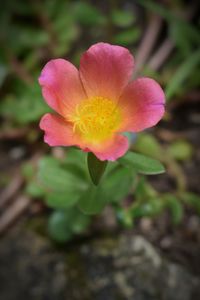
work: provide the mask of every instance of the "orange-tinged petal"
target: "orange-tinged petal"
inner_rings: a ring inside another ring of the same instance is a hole
[[[122,127],[121,126],[120,131],[124,131],[137,132],[153,126],[157,124],[160,120],[164,114],[164,110],[165,96],[163,91],[159,84],[155,80],[148,78],[143,77],[133,81],[126,87],[121,97],[120,96],[119,106],[121,109],[124,116]]]
[[[80,80],[79,73],[75,66],[66,60],[62,59],[55,59],[48,62],[43,69],[39,78],[39,82],[42,87],[43,96],[49,106],[55,110],[55,111],[64,116],[68,115],[80,101],[86,98],[86,96]]]
[[[88,49],[82,56],[80,63],[80,76],[88,98],[98,96],[110,99],[114,101],[118,100],[124,88],[129,81],[133,71],[133,57],[127,49],[123,47],[119,46],[112,45],[105,43],[97,43]]]
[[[129,144],[128,139],[120,134],[115,134],[111,139],[106,142],[102,143],[98,145],[88,145],[88,151],[89,151],[93,152],[98,159],[103,161],[105,160],[114,161],[123,156],[127,151],[129,147]]]
[[[77,145],[77,139],[73,132],[73,129],[71,125],[64,120],[61,116],[47,113],[43,116],[40,122],[40,128],[45,131],[44,141],[50,146],[68,146]]]

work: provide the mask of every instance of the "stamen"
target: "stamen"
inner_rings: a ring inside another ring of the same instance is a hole
[[[121,116],[120,111],[116,103],[109,99],[102,97],[93,97],[88,99],[77,105],[76,105],[74,114],[70,115],[67,119],[73,123],[73,132],[77,132],[83,136],[86,140],[93,141],[102,141],[112,135],[112,133],[118,129],[121,121]]]

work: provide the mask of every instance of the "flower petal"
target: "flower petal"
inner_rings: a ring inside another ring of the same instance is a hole
[[[126,87],[121,97],[120,96],[119,106],[121,106],[124,117],[124,121],[120,130],[120,131],[124,131],[137,132],[153,126],[157,124],[164,114],[164,110],[165,96],[163,91],[159,84],[155,80],[148,78],[143,77],[133,81]]]
[[[45,114],[42,118],[40,122],[40,128],[45,131],[44,140],[49,146],[69,146],[76,145],[77,141],[73,133],[73,131],[72,126],[68,123],[60,116],[52,114]]]
[[[129,147],[129,143],[127,138],[124,136],[117,134],[115,134],[113,138],[106,143],[104,143],[98,146],[94,146],[88,147],[89,151],[91,151],[95,154],[98,159],[104,161],[104,160],[113,161],[117,160],[117,159],[125,154]]]
[[[61,115],[65,115],[69,113],[74,107],[78,103],[82,100],[86,98],[79,75],[79,73],[75,66],[66,60],[62,59],[54,59],[47,63],[43,69],[39,78],[39,82],[42,87],[42,92],[45,99],[48,105]]]
[[[88,97],[99,96],[108,98],[112,100],[118,100],[121,94],[123,89],[129,81],[133,70],[133,57],[130,53],[126,48],[120,46],[116,46],[105,43],[97,43],[88,49],[82,56],[80,64],[80,76],[84,86],[86,93]]]

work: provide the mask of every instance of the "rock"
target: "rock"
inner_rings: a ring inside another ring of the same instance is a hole
[[[1,240],[0,253],[0,299],[6,300],[103,300],[187,300],[200,299],[200,280],[192,275],[182,267],[178,265],[165,260],[153,246],[141,236],[133,236],[127,233],[122,234],[117,237],[106,237],[100,238],[84,243],[66,246],[61,249],[56,249],[49,241],[33,232],[27,230],[21,229],[16,230],[6,237]]]

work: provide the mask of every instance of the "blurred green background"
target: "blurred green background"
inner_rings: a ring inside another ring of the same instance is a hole
[[[50,110],[42,98],[37,79],[45,63],[53,58],[62,57],[68,59],[78,66],[81,54],[91,45],[99,41],[103,41],[128,47],[135,57],[136,65],[134,77],[145,75],[155,78],[164,88],[167,100],[166,113],[165,117],[158,129],[139,134],[133,144],[133,149],[151,157],[161,160],[166,165],[167,173],[159,178],[151,179],[153,186],[149,183],[143,183],[145,189],[153,189],[153,198],[170,198],[169,203],[163,206],[170,206],[175,223],[180,222],[183,215],[182,201],[190,202],[199,213],[200,207],[198,182],[191,178],[191,173],[194,172],[194,179],[198,177],[198,167],[190,170],[190,161],[197,159],[199,116],[199,96],[200,34],[199,29],[198,2],[176,1],[68,1],[64,0],[54,1],[18,1],[8,0],[2,4],[0,15],[0,73],[1,101],[0,105],[1,127],[1,177],[0,184],[3,192],[20,176],[22,183],[16,191],[25,192],[32,199],[45,199],[47,192],[43,190],[42,184],[55,188],[55,193],[47,196],[47,204],[54,208],[62,208],[66,193],[71,193],[65,185],[65,181],[69,180],[64,170],[59,170],[64,166],[53,165],[51,160],[62,160],[66,151],[59,148],[51,149],[42,142],[42,131],[38,127],[38,123],[42,115]],[[8,199],[16,196],[15,191],[8,197],[3,195],[2,208]],[[152,199],[152,208],[150,201],[144,205],[150,205],[149,211],[156,212],[155,204]],[[133,223],[128,219],[136,216],[131,216],[122,217],[122,223]],[[158,213],[161,212],[162,201],[158,200]],[[144,207],[144,212],[136,212],[137,217],[147,214]],[[122,209],[118,207],[120,216],[128,213]],[[43,178],[47,172],[53,178]],[[70,205],[76,200],[71,199],[66,202]],[[148,200],[148,196],[143,192],[144,201]],[[133,192],[133,196],[137,203],[137,193]],[[120,200],[129,192],[125,191]],[[63,195],[57,193],[63,189]],[[46,158],[47,152],[52,157]],[[96,212],[100,210],[93,208]]]
[[[7,0],[1,1],[0,16],[0,196],[0,233],[2,237],[0,241],[0,296],[1,300],[30,299],[68,300],[99,299],[128,299],[132,300],[131,296],[113,298],[104,293],[101,298],[84,296],[87,276],[83,275],[83,266],[85,262],[92,275],[92,287],[97,260],[90,261],[94,249],[106,259],[105,263],[101,257],[99,273],[101,280],[99,287],[103,286],[102,279],[106,274],[101,272],[101,267],[111,260],[106,251],[111,255],[119,245],[116,240],[122,235],[124,239],[130,239],[139,234],[152,243],[169,258],[187,268],[195,275],[200,276],[200,216],[200,41],[200,8],[199,1],[170,0],[100,0],[73,0]],[[158,81],[166,93],[166,113],[163,119],[156,127],[131,137],[131,147],[134,151],[160,161],[165,165],[166,173],[153,176],[144,176],[145,168],[139,172],[130,165],[129,171],[116,163],[110,164],[100,186],[96,188],[92,185],[88,175],[85,154],[77,150],[58,147],[51,148],[43,142],[43,135],[38,124],[42,115],[51,110],[43,100],[38,82],[38,77],[43,67],[50,59],[61,57],[71,61],[78,67],[81,54],[93,44],[100,41],[126,46],[134,56],[136,65],[133,78],[140,76],[150,76]],[[68,274],[67,296],[73,289],[73,296],[66,298],[59,296],[64,278],[59,278],[58,272]],[[170,298],[166,297],[158,299],[179,300],[177,292],[184,291],[189,280],[181,279],[184,288],[177,287]],[[31,289],[38,279],[46,285],[40,291]],[[51,259],[47,269],[41,257],[46,250],[45,262]],[[60,267],[60,260],[69,267],[66,272]],[[142,271],[142,283],[149,277]],[[58,263],[58,268],[54,271],[54,257]],[[157,291],[153,298],[146,296],[145,300],[156,299]],[[63,258],[59,256],[62,251],[68,255]],[[97,246],[90,246],[95,237]],[[49,243],[53,244],[53,250],[48,250]],[[121,258],[125,258],[128,252],[124,251]],[[52,283],[47,274],[57,281]],[[162,289],[162,285],[156,280],[156,285]],[[47,291],[48,296],[38,296]],[[118,288],[122,279],[118,276]],[[104,241],[105,235],[112,239]],[[189,299],[199,299],[197,295]],[[151,247],[148,253],[153,253]],[[86,255],[86,259],[79,256]]]
[[[0,230],[3,234],[11,224],[18,220],[21,213],[31,216],[39,229],[44,233],[47,216],[51,215],[48,224],[48,231],[53,239],[63,243],[86,230],[93,219],[85,213],[97,213],[102,211],[108,201],[114,213],[114,218],[118,227],[133,228],[138,219],[145,217],[153,219],[166,213],[170,216],[167,222],[176,226],[182,222],[187,214],[200,214],[199,163],[199,139],[200,113],[199,109],[200,93],[199,89],[200,77],[200,55],[199,6],[198,1],[165,0],[161,1],[148,1],[142,0],[128,1],[70,1],[65,0],[27,1],[8,0],[1,4],[0,19],[0,93],[1,97],[0,108],[0,138],[1,142],[0,155],[1,176],[0,181],[1,198],[0,202],[1,214]],[[88,180],[83,154],[59,148],[51,148],[44,144],[41,131],[38,126],[41,116],[50,110],[42,98],[37,79],[44,64],[53,58],[62,57],[71,61],[78,66],[81,54],[91,45],[99,41],[103,41],[127,47],[135,57],[136,66],[134,76],[150,76],[156,79],[165,90],[167,102],[165,116],[158,127],[137,135],[134,139],[132,149],[161,161],[166,167],[166,174],[149,178],[127,174],[115,168],[114,164],[109,172],[118,174],[110,181],[106,180],[109,201],[103,200],[106,194],[100,190],[93,197],[97,204],[92,209],[89,200],[79,205],[80,211],[75,205],[79,196],[85,189],[85,183],[82,179]],[[120,181],[126,183],[121,186]]]

